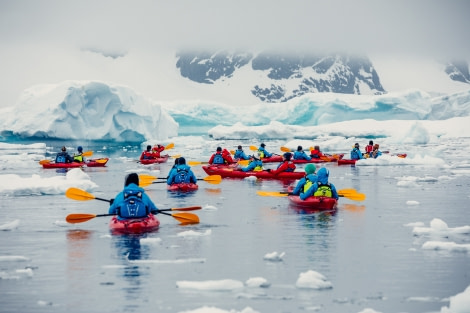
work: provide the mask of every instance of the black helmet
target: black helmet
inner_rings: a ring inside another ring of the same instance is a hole
[[[264,142],[263,144],[262,142],[260,146],[264,148],[265,146]]]
[[[303,149],[302,146],[299,145],[297,148],[297,151],[301,151]]]
[[[150,151],[152,147],[150,146],[152,145],[147,145],[147,149],[146,147],[147,151]]]
[[[216,151],[222,151],[222,148],[221,147],[217,147]]]
[[[239,144],[238,149],[241,150],[242,148],[241,144],[240,146]]]
[[[283,154],[284,158],[289,161],[290,161],[291,157],[292,157],[292,153],[288,152],[287,152]]]
[[[178,157],[178,165],[185,165],[186,163],[185,158],[184,157],[180,157],[179,159]]]
[[[138,187],[139,183],[139,176],[135,173],[131,173],[127,175],[125,179],[125,187],[132,183],[136,184]]]

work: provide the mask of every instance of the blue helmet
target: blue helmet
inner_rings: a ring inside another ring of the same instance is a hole
[[[78,146],[77,148],[78,152],[82,152],[83,150],[82,146]]]

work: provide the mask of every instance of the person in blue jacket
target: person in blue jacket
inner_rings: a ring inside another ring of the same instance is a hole
[[[269,153],[265,148],[265,144],[263,143],[262,142],[259,148],[258,147],[258,152],[261,159],[266,158],[268,158],[272,156],[272,153]]]
[[[297,149],[298,150],[294,152],[293,159],[296,160],[305,160],[310,161],[311,159],[311,157],[304,152],[302,146],[298,146]]]
[[[192,183],[196,184],[197,183],[197,179],[190,166],[187,165],[184,157],[179,157],[177,163],[178,163],[170,172],[167,180],[167,184],[170,185],[180,183]]]
[[[369,153],[369,158],[376,158],[382,155],[382,153],[379,149],[379,144],[375,144],[374,143],[372,152]]]
[[[292,193],[294,195],[301,195],[299,194],[306,192],[316,181],[317,183],[317,176],[315,173],[316,169],[315,165],[310,163],[306,165],[304,169],[305,173],[305,176],[299,180],[297,184]]]
[[[239,159],[245,160],[249,160],[250,158],[251,157],[247,156],[243,150],[241,145],[240,144],[235,152],[234,157],[232,157],[236,160]]]
[[[118,219],[128,219],[146,217],[150,212],[158,209],[143,188],[139,187],[139,176],[135,173],[131,173],[126,176],[125,181],[124,188],[115,198],[110,200],[109,214],[114,214],[118,215]]]
[[[329,170],[323,167],[318,170],[317,176],[317,182],[312,185],[306,192],[300,194],[300,199],[305,200],[311,196],[321,196],[335,198],[337,201],[339,198],[337,191],[334,184],[328,182],[329,174]]]
[[[262,171],[263,169],[263,164],[260,157],[259,153],[255,152],[252,159],[248,165],[247,167],[242,168],[238,169],[245,172],[252,171]]]
[[[55,160],[55,163],[70,163],[74,161],[73,157],[69,155],[67,151],[65,146],[64,145],[61,149],[61,152],[57,153]]]
[[[359,143],[355,143],[354,148],[351,150],[350,155],[350,159],[355,160],[364,159],[363,155],[359,148]]]

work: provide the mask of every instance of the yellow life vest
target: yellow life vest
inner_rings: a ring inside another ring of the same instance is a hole
[[[306,178],[306,181],[303,187],[303,193],[306,193],[309,188],[313,185],[313,182]]]
[[[74,161],[81,162],[85,161],[83,159],[83,158],[82,154],[77,154],[79,155],[74,155]]]
[[[315,196],[332,197],[332,193],[331,188],[329,184],[325,184],[325,185],[318,183],[318,188],[313,195]]]

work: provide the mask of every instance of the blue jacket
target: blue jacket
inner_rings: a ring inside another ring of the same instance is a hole
[[[195,175],[189,166],[185,164],[181,164],[176,166],[170,171],[167,181],[167,184],[170,185],[177,183],[197,183],[197,179]],[[183,178],[180,176],[184,176],[183,180],[180,180]],[[184,174],[185,175],[180,175],[180,174]]]
[[[254,170],[255,168],[259,166],[262,167],[263,165],[262,161],[260,160],[253,159],[248,165],[247,167],[243,168],[240,169],[245,172]]]
[[[73,157],[72,157],[66,152],[62,152],[57,153],[55,161],[55,163],[70,163],[74,161]]]
[[[375,157],[374,155],[374,151],[369,153],[369,158],[376,158],[382,155],[382,152],[378,150],[377,150],[375,154]]]
[[[357,148],[353,148],[350,153],[350,159],[354,160],[363,159],[364,159],[364,158],[361,151]]]
[[[271,157],[272,155],[272,153],[269,153],[265,148],[260,146],[258,149],[258,152],[263,155],[262,158],[264,158]]]
[[[240,159],[249,160],[250,158],[251,157],[247,156],[243,150],[236,150],[233,158],[236,159]]]
[[[142,212],[139,217],[144,217],[149,213],[154,210],[158,210],[158,209],[150,198],[145,192],[143,188],[140,187],[133,183],[131,183],[123,189],[123,191],[118,194],[109,208],[109,214],[118,214],[118,208],[121,208],[121,214],[122,212],[122,208],[125,204],[124,194],[130,191],[135,193],[140,192],[142,196],[142,201],[146,208],[146,212]]]
[[[303,193],[303,188],[307,181],[307,179],[313,183],[317,182],[317,176],[314,174],[309,174],[304,177],[300,179],[293,191],[293,194],[296,195],[300,195],[300,193]]]
[[[310,159],[311,161],[311,157],[307,155],[304,151],[295,151],[293,157],[294,160],[300,160],[304,159],[309,161]]]
[[[329,171],[325,168],[322,168],[318,171],[317,176],[317,182],[312,185],[305,193],[301,193],[300,196],[301,199],[304,200],[311,196],[315,195],[314,194],[317,190],[319,186],[319,184],[324,184],[322,185],[328,184]],[[332,198],[339,199],[339,197],[335,187],[332,183],[329,183],[331,190],[332,194]]]

